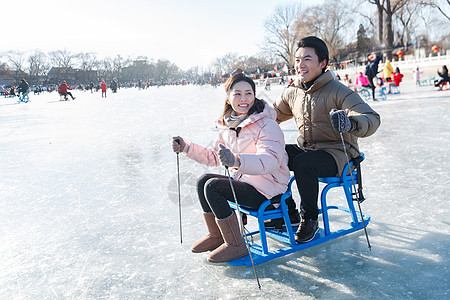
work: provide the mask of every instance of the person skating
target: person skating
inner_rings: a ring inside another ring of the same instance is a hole
[[[255,97],[256,88],[254,81],[240,72],[231,76],[225,83],[226,97],[224,109],[218,121],[219,135],[212,148],[206,148],[194,143],[188,143],[180,136],[173,137],[172,144],[173,151],[177,153],[181,152],[190,158],[200,163],[211,166],[217,166],[221,165],[229,167],[235,192],[240,205],[256,210],[265,201],[286,192],[290,175],[287,165],[288,157],[285,150],[284,135],[276,121],[276,114],[273,108],[264,101]],[[233,199],[230,183],[227,176],[216,174],[204,174],[197,180],[197,191],[207,229],[208,235],[193,244],[191,251],[196,253],[213,250],[208,256],[208,261],[218,263],[232,260],[247,255],[247,251],[235,213],[229,206],[228,201]]]
[[[375,133],[380,124],[380,116],[366,103],[362,100],[358,94],[334,79],[331,73],[326,69],[329,58],[327,45],[321,40],[313,35],[300,40],[295,55],[295,67],[297,78],[291,88],[285,90],[275,102],[274,107],[277,114],[277,122],[282,122],[294,118],[300,134],[296,144],[286,146],[289,159],[288,168],[294,172],[296,181],[300,196],[301,223],[296,235],[296,241],[300,243],[311,241],[318,231],[318,209],[317,205],[319,190],[318,177],[339,176],[347,162],[338,130],[339,121],[345,124],[343,136],[350,159],[360,155],[357,139],[361,137],[366,137]]]

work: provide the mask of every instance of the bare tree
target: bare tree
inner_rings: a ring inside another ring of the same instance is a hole
[[[421,1],[421,4],[425,6],[429,6],[433,8],[438,10],[447,20],[450,20],[450,16],[448,11],[450,6],[450,0],[423,0],[425,1]]]
[[[259,69],[269,70],[273,68],[275,62],[276,63],[287,63],[278,56],[273,53],[265,52],[260,52],[258,53],[257,53],[255,57],[256,57]],[[294,65],[290,65],[291,67]]]
[[[11,68],[15,73],[15,80],[18,82],[20,78],[19,78],[23,72],[25,59],[25,53],[20,51],[15,51],[11,50],[6,52],[5,55],[9,63]]]
[[[240,58],[239,56],[239,61],[240,67],[244,70],[248,72],[256,72],[259,66],[259,61],[257,57],[253,56],[241,56]]]
[[[33,81],[37,80],[42,76],[49,70],[50,66],[48,63],[46,54],[40,50],[36,50],[31,54],[30,54],[28,58],[28,62],[29,66],[28,66],[30,78],[30,83],[33,83]]]
[[[50,59],[53,66],[64,68],[73,68],[77,55],[70,52],[65,49],[64,50],[50,51],[49,54]]]
[[[129,59],[124,59],[121,55],[117,55],[113,60],[113,77],[116,78],[121,78],[122,76],[122,69],[126,66],[130,64],[131,60]]]
[[[437,11],[431,5],[425,4],[421,1],[422,7],[417,13],[417,22],[422,25],[419,28],[415,28],[415,34],[416,38],[422,36],[426,37],[426,41],[432,42],[438,40],[444,36],[448,36],[448,31],[442,29],[448,28],[450,24],[448,19],[442,15],[436,13]],[[422,40],[419,44],[423,47],[428,47]],[[418,29],[421,27],[423,29]]]
[[[11,72],[10,71],[10,70],[7,64],[5,63],[0,62],[0,75],[4,75],[5,77],[9,77]]]
[[[99,74],[100,78],[105,80],[109,80],[112,78],[113,68],[113,60],[110,58],[108,57],[100,61],[99,66]]]
[[[377,6],[379,25],[379,39],[382,44],[384,40],[383,28],[385,27],[386,31],[386,37],[385,41],[386,53],[387,59],[392,60],[392,54],[394,39],[394,33],[392,19],[393,21],[393,15],[403,7],[409,0],[368,0],[368,2]],[[384,13],[385,17],[383,18]]]
[[[294,63],[294,57],[296,49],[296,45],[302,32],[295,26],[301,11],[301,3],[293,3],[285,5],[280,5],[276,7],[273,15],[264,22],[265,32],[264,46],[261,46],[262,50],[274,53],[281,58],[286,63],[292,66]]]
[[[237,68],[239,64],[238,63],[239,57],[237,53],[233,53],[231,52],[223,56],[218,58],[214,61],[213,66],[215,68],[217,73],[224,74],[231,73],[233,70]]]
[[[398,12],[395,16],[395,18],[398,22],[401,29],[399,35],[399,39],[406,50],[408,47],[408,41],[410,41],[411,35],[413,31],[416,26],[414,26],[417,21],[417,14],[422,7],[421,0],[409,0]]]
[[[374,21],[373,15],[374,13],[372,9],[372,5],[367,2],[367,0],[361,0],[350,3],[351,9],[351,13],[355,21],[359,18],[365,29],[368,34],[368,38],[370,39],[371,46],[377,44],[376,40],[377,28],[377,23],[379,22]]]
[[[80,53],[76,55],[77,60],[79,61],[79,68],[84,71],[90,71],[95,69],[98,68],[98,67],[100,63],[97,58],[94,52],[87,52],[85,53]]]
[[[180,70],[179,69],[176,65],[165,59],[161,59],[157,61],[156,66],[156,71],[155,69],[156,75],[156,79],[163,83],[166,83],[173,79],[175,79],[178,74]]]
[[[341,0],[332,0],[320,5],[314,6],[303,12],[296,24],[297,28],[299,32],[304,31],[308,32],[308,35],[315,35],[321,38],[328,45],[330,58],[336,57],[340,50],[345,44],[345,39],[343,33],[344,30],[351,26],[352,22],[351,15]],[[334,8],[330,11],[330,6]]]

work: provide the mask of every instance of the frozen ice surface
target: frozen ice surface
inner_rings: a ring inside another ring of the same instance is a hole
[[[447,185],[450,180],[450,126],[450,91],[437,92],[431,87],[417,87],[405,81],[400,95],[389,95],[388,100],[369,103],[382,115],[382,125],[374,136],[360,140],[361,150],[367,155],[362,167],[365,196],[369,199],[362,204],[363,211],[373,217],[368,229],[373,251],[368,250],[363,230],[255,267],[263,289],[258,290],[251,268],[209,264],[205,254],[190,253],[190,244],[205,234],[205,230],[193,187],[196,177],[205,171],[224,172],[219,168],[207,168],[180,156],[182,191],[182,245],[179,232],[176,155],[171,152],[171,137],[177,134],[202,145],[209,145],[216,136],[213,125],[223,106],[224,97],[223,88],[187,86],[120,90],[104,99],[97,93],[74,91],[76,101],[59,102],[56,94],[31,95],[29,104],[16,104],[12,99],[0,98],[0,299],[273,299],[449,299],[449,207]],[[282,124],[287,142],[294,143],[297,135],[293,121]],[[258,90],[263,99],[274,100],[283,88],[274,85],[271,91]],[[330,201],[338,201],[341,193],[330,194]],[[331,227],[338,221],[331,216]]]

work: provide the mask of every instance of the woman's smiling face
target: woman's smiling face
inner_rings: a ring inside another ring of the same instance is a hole
[[[229,92],[227,101],[232,107],[236,114],[236,115],[247,114],[250,109],[253,105],[255,101],[255,96],[251,85],[247,82],[243,81],[239,81],[233,85],[231,91]]]

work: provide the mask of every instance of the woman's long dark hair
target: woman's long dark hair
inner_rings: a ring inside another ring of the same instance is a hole
[[[250,84],[251,87],[255,96],[255,100],[253,106],[249,109],[248,115],[256,113],[261,113],[264,109],[265,105],[263,101],[257,98],[256,97],[256,88],[255,84],[253,80],[242,73],[236,73],[226,80],[225,85],[225,89],[227,96],[231,92],[233,85],[240,81],[244,81]],[[224,120],[225,115],[233,110],[231,105],[225,101],[224,109],[221,115],[219,120]]]

